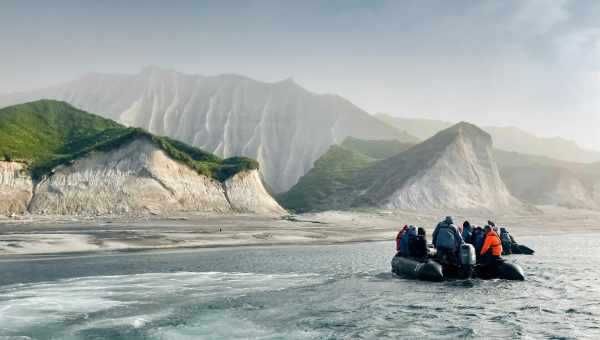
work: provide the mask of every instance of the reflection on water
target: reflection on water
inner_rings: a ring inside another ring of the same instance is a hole
[[[388,272],[394,242],[367,243],[332,246],[245,248],[163,253],[123,254],[108,256],[30,260],[19,258],[0,262],[1,281],[0,294],[0,338],[67,339],[208,339],[255,338],[259,339],[374,338],[600,338],[600,238],[595,235],[527,238],[521,241],[537,250],[536,256],[512,256],[528,274],[526,282],[492,281],[452,281],[441,283],[427,283],[401,279]]]

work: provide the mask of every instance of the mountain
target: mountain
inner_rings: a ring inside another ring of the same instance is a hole
[[[177,211],[252,212],[271,214],[283,214],[283,210],[266,191],[257,172],[258,163],[252,159],[236,157],[224,160],[211,154],[169,138],[156,136],[138,128],[128,128],[113,121],[77,109],[67,103],[50,100],[41,100],[0,109],[0,153],[3,157],[0,163],[0,189],[3,199],[0,203],[0,214],[25,213],[96,215],[94,214],[122,214],[165,213]]]
[[[297,211],[337,209],[344,209],[356,207],[382,207],[396,209],[450,209],[454,210],[477,209],[491,210],[521,208],[523,204],[511,195],[501,179],[493,154],[491,136],[476,126],[466,123],[460,123],[438,133],[429,139],[423,142],[382,160],[376,160],[356,150],[342,147],[334,147],[323,157],[315,163],[315,168],[308,173],[287,193],[279,198],[284,206]]]
[[[44,98],[63,100],[90,112],[100,112],[107,118],[115,120],[125,125],[143,128],[155,134],[168,136],[213,153],[221,157],[246,156],[258,160],[261,164],[261,172],[266,182],[274,192],[284,192],[297,182],[299,178],[312,168],[313,164],[330,146],[342,142],[348,135],[364,139],[397,139],[403,142],[415,142],[416,138],[376,119],[345,99],[335,95],[322,95],[309,92],[290,80],[273,83],[266,83],[231,74],[212,76],[189,75],[148,66],[137,75],[114,75],[92,74],[68,83],[32,92],[0,96],[0,106],[19,103]]]
[[[314,167],[305,175],[299,181],[292,189],[277,198],[285,206],[298,212],[303,212],[313,210],[324,210],[323,207],[337,206],[338,204],[332,201],[333,195],[339,190],[351,184],[352,177],[358,170],[363,169],[379,160],[393,156],[411,147],[413,143],[402,143],[395,140],[384,141],[370,140],[362,140],[351,137],[347,137],[341,145],[332,145],[327,152],[316,161]]]
[[[374,116],[389,125],[399,127],[422,140],[425,140],[430,138],[437,133],[452,126],[452,122],[429,119],[411,118],[405,118],[393,116],[383,113],[376,113]]]
[[[535,156],[497,150],[495,154],[498,161],[500,172],[504,181],[512,194],[523,201],[538,205],[552,205],[570,208],[595,209],[600,209],[600,163],[575,163],[556,160],[541,156]]]
[[[524,154],[544,156],[562,161],[588,163],[600,161],[600,151],[592,150],[580,147],[575,142],[557,137],[551,138],[539,137],[518,128],[512,127],[497,127],[490,126],[482,128],[492,136],[496,148],[507,151],[512,151]],[[400,118],[381,113],[374,116],[387,124],[401,128],[409,133],[422,139],[428,138],[432,136],[436,133],[452,125],[451,122],[423,119]]]

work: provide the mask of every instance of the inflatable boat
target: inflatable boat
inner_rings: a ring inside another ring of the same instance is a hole
[[[465,279],[473,277],[484,279],[492,279],[496,278],[508,280],[524,280],[525,276],[521,267],[516,264],[501,259],[491,264],[485,265],[475,263],[475,253],[473,247],[465,244],[461,246],[459,258],[462,265],[443,263],[436,257],[431,257],[424,259],[418,259],[402,256],[397,254],[391,261],[392,272],[398,275],[425,281],[434,281],[438,282],[447,279]]]
[[[426,281],[440,282],[446,279],[465,279],[471,277],[485,279],[498,279],[524,281],[525,277],[524,273],[521,267],[516,264],[503,260],[493,265],[484,266],[479,264],[475,265],[470,269],[464,270],[459,267],[447,265],[444,266],[435,259],[428,259],[422,260],[401,256],[395,256],[391,261],[392,272],[400,276]],[[472,269],[472,275],[468,272]]]

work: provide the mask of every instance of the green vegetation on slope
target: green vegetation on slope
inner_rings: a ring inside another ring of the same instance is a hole
[[[334,208],[342,203],[333,200],[334,194],[347,187],[358,171],[366,168],[379,160],[394,156],[410,148],[413,144],[400,142],[396,140],[365,140],[349,137],[339,145],[334,145],[322,156],[316,161],[312,169],[300,179],[298,183],[289,191],[279,197],[280,202],[284,207],[299,212],[328,209]]]
[[[358,152],[375,159],[383,159],[391,157],[400,153],[406,150],[414,145],[414,143],[404,143],[397,140],[365,140],[352,137],[348,137],[342,142],[341,146],[354,151]]]
[[[27,163],[34,178],[38,179],[49,173],[56,166],[68,163],[92,151],[109,151],[141,137],[147,137],[166,152],[170,157],[191,167],[200,173],[223,181],[237,173],[244,170],[258,169],[258,162],[249,158],[237,157],[223,160],[214,155],[172,139],[153,135],[139,128],[128,128],[113,121],[77,109],[66,103],[52,100],[42,100],[0,109],[0,158]]]
[[[318,210],[321,206],[324,210],[329,207],[335,206],[335,202],[329,201],[329,197],[340,189],[346,187],[348,181],[352,178],[356,171],[364,168],[374,162],[375,160],[361,153],[334,144],[327,152],[316,161],[313,168],[299,180],[299,182],[286,193],[279,197],[279,201],[285,208],[293,210],[300,213],[311,210]]]

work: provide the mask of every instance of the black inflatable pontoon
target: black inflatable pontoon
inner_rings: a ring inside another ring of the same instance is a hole
[[[392,261],[392,270],[395,274],[426,281],[443,281],[444,279],[443,271],[442,267],[439,263],[429,259],[421,261],[411,258],[399,256],[395,256]]]
[[[395,255],[391,262],[392,272],[398,275],[426,281],[442,281],[449,278],[457,278],[462,279],[470,277],[470,272],[463,271],[456,267],[450,266],[443,266],[435,259],[429,259],[420,261],[416,259]],[[516,280],[523,281],[525,277],[521,267],[516,264],[502,260],[491,265],[484,266],[480,265],[475,265],[472,273],[472,277],[477,277],[483,279],[491,279],[496,278],[508,280]]]
[[[511,246],[511,250],[512,254],[516,254],[533,255],[535,251],[527,246],[515,243],[512,243]]]
[[[476,276],[482,279],[492,279],[496,278],[508,280],[514,280],[523,281],[525,278],[522,268],[516,264],[508,262],[502,259],[497,262],[491,265],[477,265],[475,268],[475,276]]]

